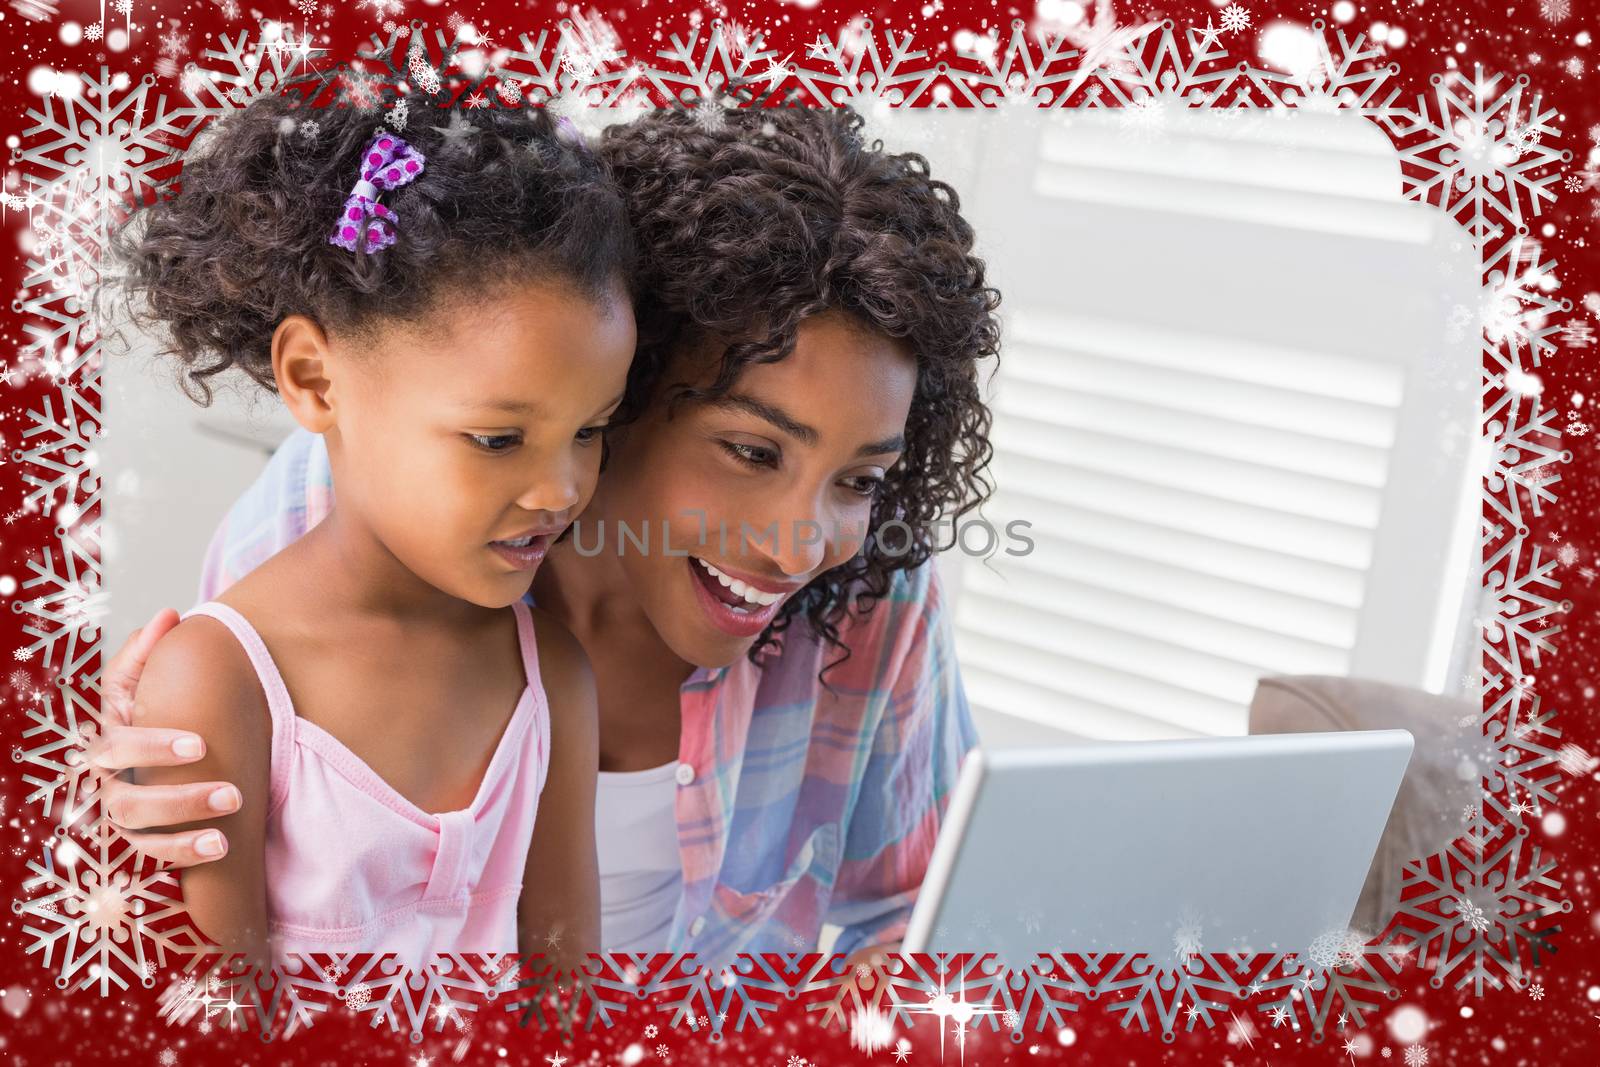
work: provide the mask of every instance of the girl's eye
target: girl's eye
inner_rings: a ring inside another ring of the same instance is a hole
[[[722,446],[733,456],[741,462],[751,466],[760,467],[772,467],[776,465],[777,456],[773,450],[763,447],[727,441],[722,441]]]
[[[492,453],[500,453],[508,451],[520,443],[521,439],[520,435],[513,434],[499,435],[485,435],[467,434],[466,437],[473,445],[481,450]]]
[[[599,440],[603,434],[606,427],[602,426],[593,426],[580,429],[575,436],[579,443],[587,445]]]

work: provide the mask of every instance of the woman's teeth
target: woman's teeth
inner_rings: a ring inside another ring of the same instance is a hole
[[[535,539],[537,535],[528,535],[520,538],[498,541],[492,543],[520,548],[529,546]]]
[[[695,557],[695,562],[702,566],[708,574],[751,606],[768,606],[782,599],[784,594],[762,592],[737,579],[727,575],[702,559]]]

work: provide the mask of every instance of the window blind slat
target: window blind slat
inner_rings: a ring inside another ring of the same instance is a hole
[[[1080,546],[1112,552],[1139,561],[1161,563],[1251,587],[1267,589],[1354,611],[1361,608],[1364,576],[1360,570],[1308,559],[1304,556],[1249,546],[1095,510],[1090,504],[1062,503],[1014,487],[999,490],[985,512],[1007,517],[994,525],[997,563],[1030,571],[1044,568]],[[1035,539],[1034,548],[1025,555],[1007,555],[1027,549],[1022,541],[1000,538],[1014,519],[1027,519],[1033,529],[1013,531]],[[981,532],[965,537],[974,553],[982,554],[990,549]]]
[[[1158,740],[1171,738],[1205,736],[1202,732],[1183,728],[1174,723],[1121,709],[1106,707],[1078,696],[1035,685],[1014,676],[980,667],[963,667],[963,679],[970,706],[978,718],[997,713],[1048,725],[1077,737],[1090,740]]]
[[[1069,696],[1094,702],[1122,713],[1173,724],[1201,734],[1238,732],[1243,703],[1220,700],[1189,689],[1163,684],[1142,675],[1131,675],[1088,660],[1036,648],[1014,640],[1010,634],[994,634],[976,630],[969,633],[962,664],[964,681],[972,670],[986,670],[1013,677],[1060,696]],[[1068,728],[1076,730],[1078,724],[1068,723]]]
[[[1069,460],[1072,467],[1114,477],[1127,477],[1148,485],[1165,486],[1298,516],[1373,530],[1378,523],[1382,490],[1312,475],[1283,471],[1254,461],[1227,458],[1174,446],[1156,444],[1058,425],[1034,418],[1015,415],[997,421],[991,438],[997,449],[1046,461]]]
[[[1205,493],[1155,485],[1003,450],[994,456],[994,474],[998,484],[1028,485],[1035,495],[1065,503],[1092,502],[1104,513],[1290,554],[1297,552],[1309,558],[1362,571],[1369,565],[1373,543],[1370,531],[1335,522],[1298,516],[1265,508],[1218,499]]]
[[[1060,656],[1088,660],[1102,667],[1224,701],[1249,702],[1261,668],[1171,645],[1103,624],[1077,619],[1063,612],[1040,609],[1014,601],[1005,603],[975,592],[963,597],[959,623],[968,629],[1000,636],[1021,631],[1019,643]]]
[[[1257,674],[1339,674],[1348,668],[1348,649],[1298,638],[1255,625],[1222,620],[1207,614],[1132,595],[1125,589],[1109,589],[1037,571],[1023,575],[1000,575],[986,567],[974,566],[968,573],[963,594],[1051,613],[1076,626],[1098,626],[1152,642],[1151,657],[1163,657],[1167,648],[1215,657],[1246,666]]]
[[[1194,330],[1180,332],[1140,322],[1103,319],[1085,315],[1065,315],[1035,308],[1014,308],[1008,323],[1010,341],[1029,349],[1092,353],[1107,360],[1218,379],[1392,409],[1402,403],[1405,380],[1404,367],[1392,361],[1277,345]]]
[[[1027,380],[996,391],[993,406],[998,415],[1054,422],[1061,427],[1124,437],[1128,440],[1180,448],[1196,453],[1246,460],[1292,472],[1313,475],[1381,489],[1386,479],[1390,454],[1381,448],[1311,436],[1294,427],[1263,426],[1235,418],[1164,407],[1141,398],[1117,397]]]
[[[1298,392],[1271,384],[1242,382],[1193,370],[1160,370],[1136,365],[1075,347],[1050,349],[1017,344],[1007,350],[1007,360],[996,388],[997,394],[1013,387],[1025,389],[1036,383],[1173,410],[1235,420],[1250,425],[1297,432],[1307,436],[1387,450],[1393,445],[1396,423],[1393,408],[1332,396]]]

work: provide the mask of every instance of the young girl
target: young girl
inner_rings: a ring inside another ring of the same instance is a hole
[[[599,946],[594,804],[597,761],[594,679],[580,646],[557,622],[522,603],[542,557],[589,501],[602,459],[601,431],[621,399],[635,339],[629,288],[632,243],[621,201],[575,131],[538,112],[450,112],[412,102],[403,132],[377,125],[382,113],[295,107],[264,98],[225,120],[185,164],[180,193],[137,214],[119,241],[138,318],[156,325],[206,401],[212,376],[235,367],[280,396],[300,425],[325,439],[338,506],[311,531],[214,601],[193,609],[148,660],[137,694],[136,721],[196,730],[208,740],[204,760],[148,774],[154,782],[231,781],[213,799],[226,857],[182,875],[191,918],[223,947],[263,958],[295,953],[392,952],[413,965],[443,952],[542,952],[568,967]]]

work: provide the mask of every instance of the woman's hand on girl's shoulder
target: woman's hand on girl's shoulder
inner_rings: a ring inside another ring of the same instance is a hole
[[[598,767],[598,715],[595,676],[581,644],[556,618],[533,608],[540,673],[549,712],[550,730],[549,768],[539,803],[519,903],[519,947],[524,955],[541,954],[563,972],[581,969],[588,953],[600,951],[598,864],[595,843],[595,796]]]
[[[237,791],[221,780],[160,787],[136,784],[120,775],[146,768],[180,767],[193,764],[206,755],[205,737],[188,730],[133,725],[134,710],[141,679],[154,648],[180,623],[177,611],[163,608],[146,625],[134,630],[122,647],[105,663],[102,674],[101,731],[79,758],[103,777],[99,784],[102,811],[138,850],[158,860],[181,868],[211,862],[226,853],[226,842],[216,832],[142,833],[148,827],[192,822],[237,809]],[[213,798],[234,801],[234,809],[212,808]]]
[[[197,782],[225,782],[213,794],[214,813],[163,829],[168,832],[223,835],[227,853],[215,861],[184,871],[181,882],[191,920],[206,935],[227,949],[264,956],[267,946],[265,875],[265,830],[269,791],[272,727],[265,696],[244,648],[222,623],[203,615],[181,622],[154,647],[139,679],[131,716],[132,726],[168,730],[190,730],[209,739],[203,756],[187,765],[143,768],[140,789],[154,806],[175,807],[185,788]],[[112,813],[117,822],[129,817],[127,812]]]

